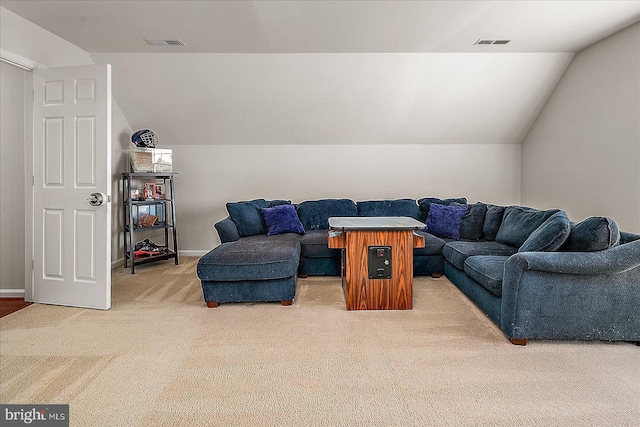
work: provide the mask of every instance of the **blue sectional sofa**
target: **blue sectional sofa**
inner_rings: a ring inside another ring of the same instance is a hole
[[[443,274],[494,321],[514,344],[525,344],[528,339],[555,339],[640,341],[640,235],[619,231],[614,220],[603,217],[592,217],[578,223],[572,223],[563,211],[556,209],[544,211],[520,206],[500,206],[482,203],[468,204],[465,198],[442,199],[425,198],[417,200],[411,199],[355,201],[347,199],[328,199],[305,201],[293,206],[286,200],[268,201],[264,199],[227,203],[229,216],[214,225],[222,243],[198,261],[197,272],[202,284],[205,301],[210,308],[226,302],[280,301],[286,306],[294,300],[297,276],[322,275],[340,275],[341,251],[328,248],[328,218],[336,216],[407,216],[425,222],[425,247],[414,249],[414,274],[438,276]],[[286,212],[297,223],[291,232],[272,235],[277,228],[265,221],[265,215],[276,210]]]

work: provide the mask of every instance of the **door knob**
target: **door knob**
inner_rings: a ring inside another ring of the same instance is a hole
[[[92,193],[86,200],[88,201],[90,205],[95,207],[100,206],[101,206],[106,198],[106,196],[102,193]]]

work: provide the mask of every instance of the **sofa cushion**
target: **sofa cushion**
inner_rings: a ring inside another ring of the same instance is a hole
[[[304,234],[305,231],[297,215],[295,207],[289,204],[285,204],[267,208],[261,208],[260,211],[263,216],[265,222],[268,230],[267,235],[273,235],[287,233],[293,233]]]
[[[535,230],[552,215],[560,210],[557,209],[544,211],[517,206],[509,206],[505,211],[502,222],[495,239],[496,241],[519,248],[527,239],[531,233]]]
[[[289,277],[297,273],[300,251],[299,236],[291,233],[272,236],[264,235],[250,236],[231,242],[221,244],[200,258],[197,268],[198,277],[202,280],[219,281],[262,280],[279,279]]]
[[[442,251],[444,246],[446,242],[442,239],[431,234],[425,231],[419,230],[414,232],[415,233],[424,237],[425,243],[425,247],[421,248],[414,248],[413,252],[415,256],[416,255],[424,256],[429,255],[442,255]]]
[[[501,225],[505,209],[507,209],[503,206],[487,205],[487,211],[485,215],[485,219],[483,224],[482,237],[486,240],[495,240],[496,236]]]
[[[416,219],[420,218],[420,210],[417,203],[414,199],[397,199],[393,200],[384,200],[362,201],[357,202],[358,216],[371,217],[392,217],[397,216],[410,217]]]
[[[260,208],[266,208],[268,205],[265,199],[257,199],[249,201],[230,202],[226,203],[226,207],[233,222],[235,223],[238,230],[238,234],[243,237],[262,234],[266,234],[266,225],[260,212]]]
[[[216,230],[222,243],[238,240],[241,236],[239,235],[237,227],[233,221],[229,216],[213,225]]]
[[[463,217],[467,212],[468,208],[467,205],[442,205],[433,203],[431,206],[426,221],[427,231],[435,236],[456,239],[460,239],[460,225]]]
[[[267,233],[267,227],[261,214],[260,209],[290,203],[288,200],[278,200],[268,201],[264,199],[255,199],[250,201],[228,202],[226,207],[232,220],[236,225],[239,236],[244,237]]]
[[[547,252],[556,251],[566,240],[569,234],[571,228],[569,219],[564,211],[560,211],[555,213],[551,216],[535,230],[531,234],[519,249],[519,252],[533,252],[540,251]]]
[[[347,199],[320,199],[322,200],[306,201],[299,204],[297,208],[298,216],[305,230],[328,230],[328,219],[331,217],[350,217],[358,215],[356,204],[351,200]]]
[[[502,296],[502,287],[504,272],[504,266],[509,256],[485,256],[479,255],[467,258],[464,265],[464,270],[467,275],[476,281],[494,295],[500,297]]]
[[[469,204],[467,213],[463,217],[460,226],[460,239],[479,240],[482,236],[483,228],[488,205],[479,202],[475,204]]]
[[[471,256],[478,255],[510,256],[517,253],[517,248],[494,241],[481,241],[477,242],[457,241],[452,241],[445,244],[443,251],[443,255],[445,259],[459,269],[464,271],[464,264],[467,258]]]
[[[267,200],[267,203],[268,207],[272,207],[282,205],[286,205],[291,204],[291,200],[277,199],[273,200]]]
[[[620,240],[620,233],[617,225],[614,220],[606,217],[590,217],[578,223],[571,224],[571,230],[566,241],[560,248],[561,251],[582,252],[599,251],[607,249],[617,245]]]
[[[632,232],[619,231],[620,237],[619,243],[620,245],[633,242],[637,240],[640,240],[640,234],[630,233]]]
[[[307,232],[302,236],[300,238],[301,250],[301,254],[306,257],[313,258],[319,258],[340,257],[341,252],[340,249],[328,248],[328,232],[323,230],[313,230]]]
[[[467,199],[463,197],[461,198],[450,198],[446,199],[432,198],[423,198],[418,200],[418,204],[420,212],[420,217],[418,218],[421,222],[425,222],[427,218],[430,208],[431,204],[435,203],[442,205],[449,205],[453,203],[463,204],[467,204]]]

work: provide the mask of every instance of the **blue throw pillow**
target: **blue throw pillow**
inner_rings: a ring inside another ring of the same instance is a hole
[[[549,252],[556,251],[566,240],[569,235],[571,228],[570,222],[565,212],[559,211],[554,214],[550,217],[532,233],[522,245],[517,252]]]
[[[458,240],[460,239],[460,227],[463,216],[467,213],[468,207],[465,205],[453,205],[447,206],[433,203],[430,206],[429,212],[426,220],[427,232],[436,236],[441,237],[450,238]]]
[[[268,201],[264,199],[255,199],[250,201],[228,202],[226,207],[232,220],[236,225],[238,232],[241,237],[263,234],[267,234],[267,227],[261,214],[260,209],[283,204],[290,204],[290,200],[276,200]]]
[[[443,199],[435,198],[429,197],[431,198],[423,198],[418,200],[417,202],[419,206],[420,214],[419,221],[425,222],[431,205],[435,203],[435,204],[446,205],[451,205],[452,203],[465,204],[467,203],[467,199],[463,197],[459,198],[453,198]]]
[[[267,235],[273,235],[287,233],[295,233],[304,234],[305,231],[299,219],[294,206],[290,204],[284,204],[268,208],[261,208],[260,211],[268,229]]]

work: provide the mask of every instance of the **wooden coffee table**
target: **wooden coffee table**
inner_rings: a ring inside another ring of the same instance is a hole
[[[347,310],[397,310],[412,309],[413,305],[412,285],[413,281],[413,248],[425,247],[424,237],[415,233],[415,230],[425,229],[425,224],[408,217],[331,217],[329,221],[329,232],[328,247],[342,249],[342,284],[345,297]]]

